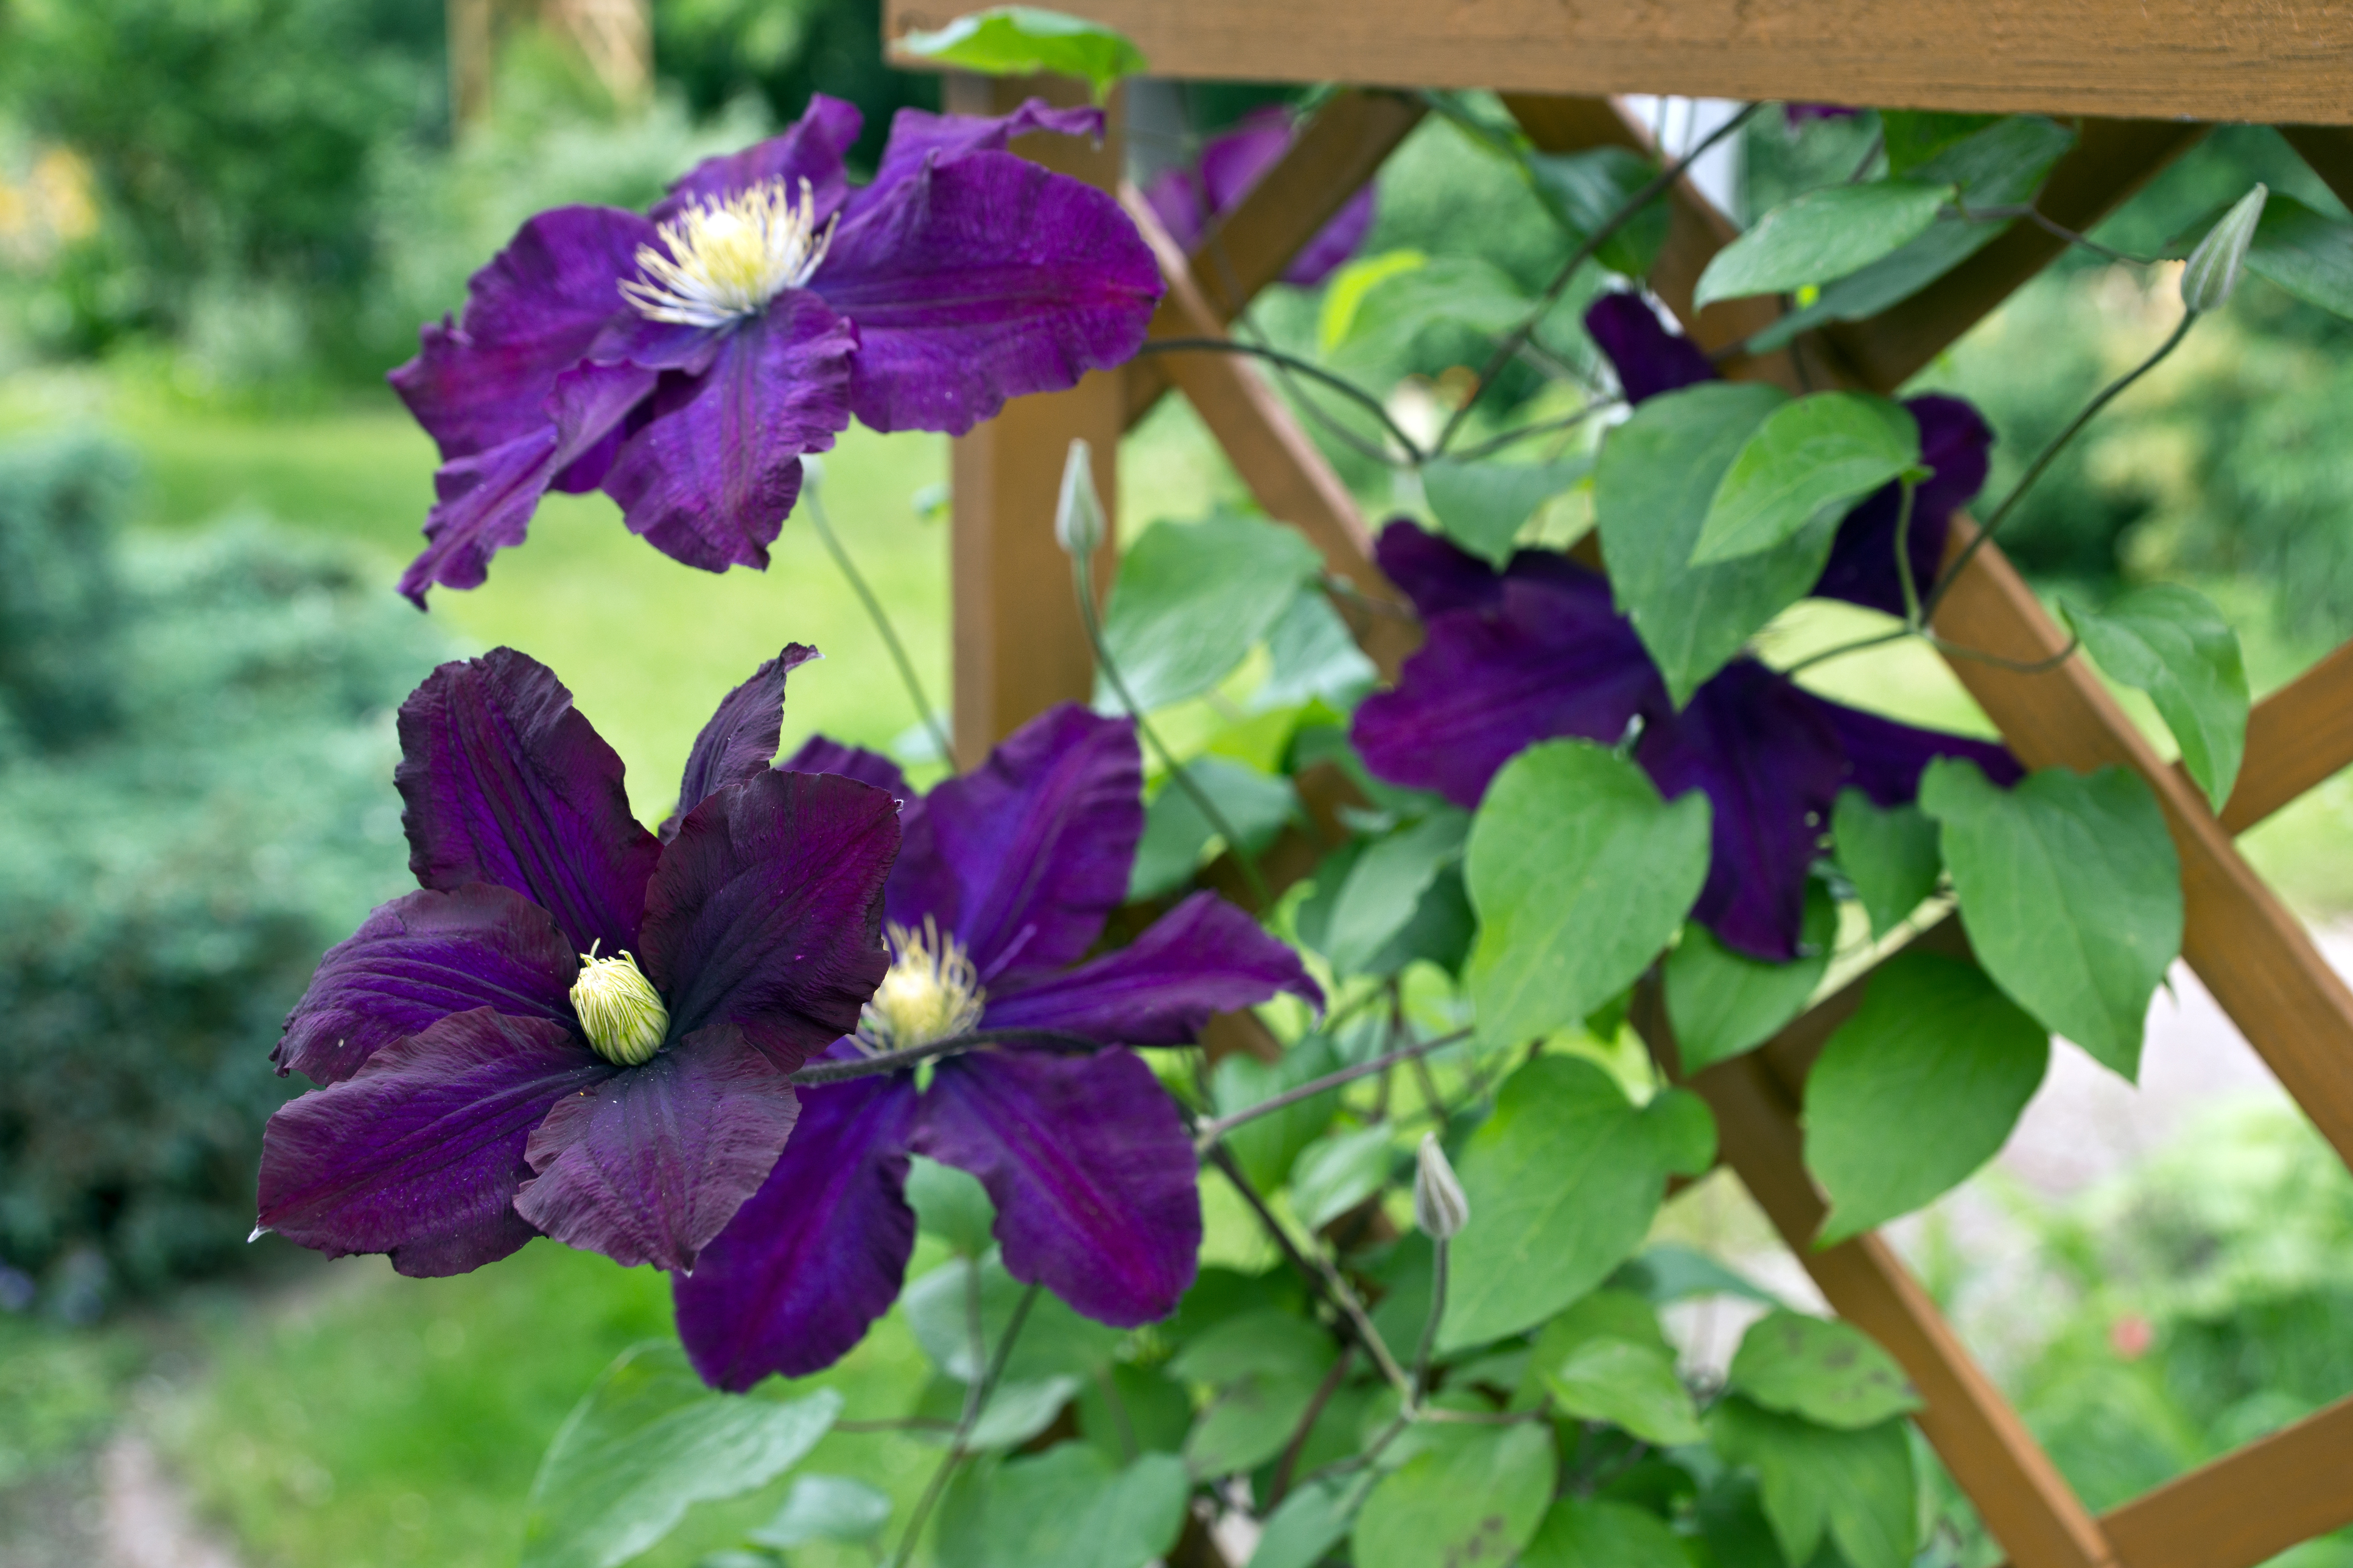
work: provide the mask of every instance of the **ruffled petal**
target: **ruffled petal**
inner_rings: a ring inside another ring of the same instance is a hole
[[[1501,600],[1504,578],[1487,562],[1468,553],[1443,537],[1406,520],[1395,520],[1384,527],[1376,542],[1376,559],[1382,571],[1411,601],[1425,621],[1451,611],[1493,609]]]
[[[980,1028],[1033,1027],[1078,1034],[1106,1043],[1143,1046],[1176,1046],[1193,1043],[1212,1013],[1250,1007],[1287,991],[1320,1010],[1324,995],[1293,950],[1261,929],[1246,912],[1211,892],[1195,892],[1147,928],[1134,942],[1065,972],[990,997]]]
[[[939,114],[915,108],[902,108],[894,113],[890,135],[872,182],[852,194],[846,213],[854,217],[877,204],[921,170],[927,156],[944,163],[978,151],[1003,151],[1014,137],[1042,132],[1100,139],[1105,124],[1102,110],[1089,107],[1057,109],[1034,97],[1006,116],[986,117]]]
[[[473,882],[452,891],[420,890],[374,910],[353,936],[325,953],[271,1057],[281,1076],[297,1069],[322,1086],[350,1079],[375,1052],[451,1016],[486,1006],[508,1016],[539,1018],[570,1028],[568,993],[579,968],[575,948],[546,911],[508,889]]]
[[[1514,755],[1537,741],[1570,735],[1614,745],[1638,713],[1666,707],[1664,689],[1630,624],[1614,611],[1605,581],[1581,571],[1577,577],[1505,578],[1499,607],[1489,613],[1452,611],[1429,620],[1424,646],[1405,662],[1397,687],[1365,699],[1353,721],[1352,738],[1368,770],[1395,784],[1435,791],[1465,809],[1474,807],[1496,772]]]
[[[1013,973],[1060,968],[1091,948],[1110,912],[1123,903],[1144,820],[1141,758],[1132,721],[1100,717],[1074,704],[1061,704],[1029,721],[997,747],[979,770],[944,781],[908,810],[906,843],[890,889],[889,915],[895,922],[917,928],[928,915],[964,942],[985,984],[995,985]]]
[[[854,1346],[896,1300],[915,1237],[915,1217],[902,1196],[916,1099],[912,1076],[893,1073],[804,1089],[794,1134],[764,1184],[701,1254],[691,1275],[672,1278],[677,1329],[691,1361],[707,1384],[733,1392],[744,1391],[770,1375],[802,1376],[829,1366]]]
[[[511,648],[499,648],[478,659],[441,665],[403,703],[397,721],[404,759],[396,769],[414,873],[424,887],[449,892],[478,881],[512,889],[550,913],[577,951],[610,952],[635,945],[647,884],[660,853],[659,842],[630,816],[622,762],[572,704],[572,696],[550,668]]]
[[[1138,348],[1163,287],[1153,257],[1129,218],[1109,195],[1008,153],[976,151],[950,161],[926,163],[843,226],[810,287],[857,324],[860,346],[851,368],[850,406],[860,420],[878,430],[922,429],[963,434],[1016,395],[1069,388],[1089,371],[1124,363]]]
[[[1585,319],[1586,329],[1611,362],[1629,402],[1636,405],[1654,395],[1716,378],[1716,372],[1705,354],[1691,341],[1670,331],[1646,301],[1634,293],[1620,292],[1605,295],[1589,308]]]
[[[554,1105],[523,1150],[535,1177],[522,1184],[514,1200],[518,1215],[545,1234],[572,1247],[601,1253],[622,1264],[686,1269],[768,1175],[792,1131],[799,1107],[786,1074],[723,1023],[689,1035],[641,1066],[621,1070]]]
[[[882,890],[899,847],[897,802],[887,793],[843,777],[770,771],[717,790],[689,813],[661,856],[647,892],[638,952],[647,973],[668,999],[673,1038],[721,1023],[733,1024],[786,1073],[856,1026],[861,1009],[889,968],[881,936]]]
[[[1202,1232],[1195,1153],[1175,1105],[1139,1056],[1121,1047],[1067,1058],[1025,1051],[986,1052],[944,1060],[921,1104],[913,1142],[917,1152],[967,1171],[981,1181],[998,1210],[995,1228],[1008,1271],[1017,1279],[1042,1284],[1081,1313],[1115,1326],[1134,1327],[1166,1316],[1193,1279]]]
[[[706,159],[674,184],[649,215],[655,224],[669,222],[689,205],[721,201],[741,191],[771,181],[783,181],[787,194],[797,199],[799,180],[808,179],[820,221],[839,209],[848,193],[842,160],[863,129],[863,114],[855,105],[824,94],[812,94],[803,116],[779,134],[734,153]]]
[[[529,1176],[525,1142],[557,1102],[595,1090],[616,1075],[565,1027],[542,1018],[512,1017],[483,1008],[446,1017],[423,1032],[379,1048],[353,1078],[289,1102],[272,1117],[265,1132],[259,1179],[259,1223],[301,1245],[333,1256],[385,1251],[400,1273],[426,1277],[462,1273],[511,1254],[536,1233],[512,1206],[519,1184]]]
[[[479,586],[486,577],[488,562],[498,550],[522,543],[540,498],[558,481],[579,489],[582,476],[610,461],[624,424],[655,389],[659,379],[653,372],[627,364],[585,364],[555,377],[540,425],[499,446],[445,463],[434,476],[438,500],[424,526],[427,545],[403,574],[398,589],[422,609],[432,584],[464,589]]]
[[[1664,795],[1672,799],[1697,787],[1707,795],[1713,812],[1711,866],[1693,916],[1712,928],[1728,947],[1776,962],[1796,957],[1801,931],[1806,879],[1847,765],[1836,736],[1812,700],[1785,678],[1751,659],[1736,660],[1701,688],[1683,711],[1657,719],[1645,729],[1634,754]]]
[[[1925,595],[1939,569],[1952,515],[1976,497],[1987,478],[1993,432],[1977,410],[1960,398],[1928,394],[1905,402],[1918,426],[1923,464],[1934,471],[1917,489],[1906,540],[1916,591]],[[1812,591],[1814,596],[1841,599],[1901,616],[1905,608],[1893,545],[1901,506],[1900,489],[1891,484],[1857,505],[1841,524],[1825,569]]]
[[[787,674],[800,665],[821,656],[807,645],[788,644],[776,658],[763,663],[751,679],[728,693],[697,737],[684,769],[677,805],[659,832],[665,840],[674,835],[679,821],[718,787],[753,778],[769,770],[780,744],[781,719]]]
[[[617,285],[637,271],[636,250],[655,239],[654,226],[634,213],[607,207],[570,206],[542,213],[525,222],[508,246],[470,280],[468,302],[459,322],[427,323],[421,331],[421,353],[386,378],[449,461],[482,452],[538,430],[548,423],[545,404],[559,373],[577,363],[607,321],[626,308]]]
[[[892,759],[871,751],[834,742],[823,736],[812,736],[792,757],[777,764],[780,771],[840,774],[890,792],[896,800],[910,801],[913,796],[902,770]]]
[[[665,374],[654,395],[650,420],[622,445],[603,487],[623,507],[627,526],[677,561],[716,573],[737,564],[765,568],[767,550],[797,497],[801,478],[800,454],[828,449],[849,420],[849,371],[856,331],[813,294],[789,289],[724,338],[716,359],[701,375]]]
[[[1805,693],[1801,694],[1831,729],[1849,764],[1845,782],[1860,789],[1876,804],[1885,807],[1909,803],[1916,797],[1919,779],[1928,763],[1940,756],[1960,757],[1975,763],[1989,781],[2007,789],[2024,776],[2024,768],[2002,744],[1915,727]]]

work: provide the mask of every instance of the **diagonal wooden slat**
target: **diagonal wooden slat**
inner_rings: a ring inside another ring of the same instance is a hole
[[[1304,125],[1285,154],[1196,246],[1189,258],[1201,297],[1220,332],[1262,289],[1278,279],[1295,256],[1366,184],[1427,112],[1420,101],[1402,94],[1348,89],[1336,94]],[[1127,421],[1133,426],[1170,387],[1164,368],[1145,358],[1128,366]],[[1188,313],[1166,300],[1150,325],[1152,337],[1193,336],[1196,325]]]
[[[2353,1523],[2353,1485],[2348,1485],[2348,1460],[2353,1458],[2353,1398],[2348,1398],[2164,1485],[2102,1517],[2123,1568],[2254,1568],[2303,1542]]]

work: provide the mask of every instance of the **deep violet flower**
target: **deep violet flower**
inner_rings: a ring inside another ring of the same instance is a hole
[[[648,215],[591,205],[540,213],[471,280],[463,316],[423,328],[421,353],[389,379],[441,450],[426,547],[400,581],[420,607],[430,585],[478,586],[495,551],[520,542],[544,491],[602,489],[622,505],[627,527],[679,561],[712,571],[760,565],[800,489],[800,455],[828,449],[853,416],[874,429],[964,432],[1019,394],[1061,389],[1135,353],[1162,286],[1149,250],[1112,196],[1001,150],[1022,132],[1099,133],[1100,111],[1029,103],[1002,119],[973,119],[901,110],[873,182],[852,189],[841,162],[863,121],[854,106],[820,95],[784,134],[690,171]]]
[[[630,1263],[685,1268],[770,1172],[798,1111],[788,1075],[852,1025],[887,968],[881,897],[901,839],[893,795],[848,777],[773,770],[786,674],[814,651],[794,645],[724,700],[690,752],[675,815],[658,838],[629,816],[621,763],[550,670],[510,648],[436,669],[400,709],[397,783],[418,890],[383,905],[322,962],[273,1058],[322,1085],[277,1111],[264,1134],[259,1225],[332,1256],[382,1251],[406,1275],[459,1274],[508,1255],[538,1233]]]
[[[1295,133],[1288,110],[1271,105],[1246,115],[1234,128],[1206,142],[1194,163],[1166,170],[1148,183],[1144,195],[1155,214],[1180,246],[1190,251],[1217,221],[1233,209],[1289,148]],[[1369,230],[1375,216],[1376,189],[1368,183],[1299,251],[1282,275],[1283,282],[1308,289],[1320,283],[1356,252]]]
[[[903,806],[905,846],[886,893],[894,963],[854,1036],[835,1044],[833,1058],[918,1046],[971,1029],[1038,1028],[1101,1042],[1092,1052],[1006,1045],[939,1059],[926,1089],[907,1070],[804,1088],[801,1125],[765,1184],[674,1287],[679,1331],[696,1367],[716,1387],[744,1390],[774,1372],[797,1376],[836,1362],[897,1299],[916,1227],[902,1192],[912,1151],[972,1173],[993,1198],[1005,1268],[1099,1321],[1129,1327],[1165,1317],[1192,1280],[1201,1233],[1195,1152],[1176,1107],[1133,1047],[1189,1044],[1212,1012],[1249,1006],[1286,990],[1320,1006],[1321,994],[1296,955],[1236,907],[1207,892],[1188,896],[1127,946],[1088,959],[1111,910],[1123,901],[1143,823],[1140,758],[1133,724],[1063,705],[1023,725],[976,773],[944,782]],[[818,739],[785,765],[845,773],[905,795],[904,780],[886,758]]]

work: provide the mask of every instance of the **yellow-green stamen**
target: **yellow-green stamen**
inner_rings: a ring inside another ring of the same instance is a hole
[[[859,1038],[869,1047],[883,1050],[911,1049],[968,1032],[983,1015],[987,995],[966,951],[953,936],[942,936],[934,920],[927,916],[921,932],[893,923],[886,929],[894,961],[873,996],[864,1006]]]
[[[639,1066],[656,1055],[668,1033],[669,1016],[661,997],[627,950],[613,958],[598,958],[592,952],[581,955],[582,967],[570,994],[575,1011],[593,1049],[603,1058],[619,1066]]]
[[[779,291],[806,284],[826,257],[839,215],[819,232],[810,182],[799,180],[797,201],[779,178],[718,198],[693,203],[659,230],[663,246],[640,246],[635,258],[645,277],[622,282],[619,291],[643,315],[653,321],[712,329],[760,311]]]

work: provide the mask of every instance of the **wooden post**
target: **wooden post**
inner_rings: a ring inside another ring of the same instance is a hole
[[[1070,563],[1056,542],[1052,525],[1060,477],[1071,439],[1085,438],[1092,448],[1095,479],[1109,519],[1116,517],[1116,450],[1126,419],[1123,374],[1094,372],[1071,390],[1015,399],[999,416],[954,442],[952,466],[953,737],[959,768],[977,766],[992,745],[1029,717],[1058,702],[1088,700],[1094,668],[1071,587]],[[960,75],[947,77],[943,98],[949,112],[1001,115],[1034,95],[1065,106],[1086,102],[1084,85],[1066,79],[1002,79]],[[1100,148],[1077,138],[1039,134],[1015,142],[1013,151],[1109,191],[1117,188],[1121,160],[1116,98],[1110,128]],[[1109,547],[1098,553],[1098,593],[1107,588],[1116,554]]]
[[[493,54],[493,0],[446,0],[447,50],[448,58],[450,109],[453,131],[459,133],[486,121],[491,108]]]

